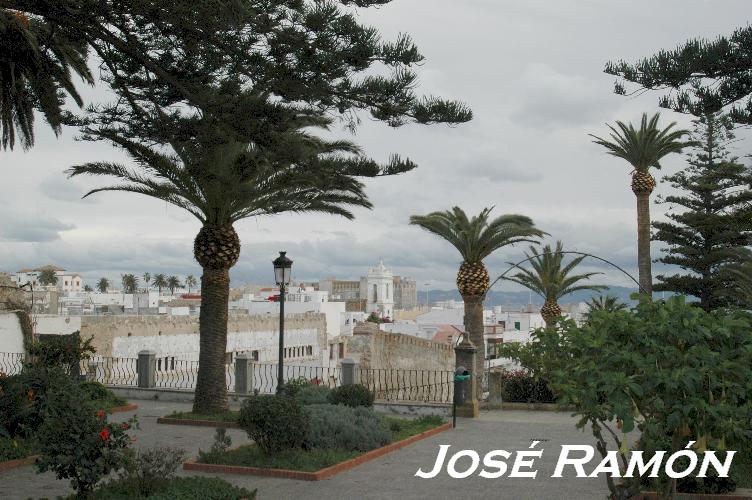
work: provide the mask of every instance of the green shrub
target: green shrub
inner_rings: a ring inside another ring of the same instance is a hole
[[[179,448],[167,447],[152,448],[140,450],[130,455],[118,480],[135,495],[146,497],[159,491],[165,482],[173,478],[177,470],[182,464],[185,457],[185,451]]]
[[[296,400],[302,405],[321,404],[325,404],[329,402],[329,398],[332,391],[327,386],[321,385],[307,385],[299,390],[295,397]]]
[[[95,349],[91,344],[93,337],[82,341],[78,332],[76,332],[71,335],[47,337],[44,341],[39,341],[32,344],[29,349],[29,353],[32,363],[48,367],[56,366],[67,370],[84,360],[88,359],[95,353]]]
[[[107,409],[118,406],[122,406],[127,403],[125,400],[117,396],[103,385],[100,383],[93,381],[85,381],[80,383],[80,387],[82,391],[87,394],[89,398],[102,408]]]
[[[313,405],[305,407],[310,417],[310,430],[306,444],[313,448],[326,449],[338,449],[350,451],[368,451],[389,444],[392,435],[385,421],[368,408],[362,407],[353,408],[341,405]]]
[[[18,459],[27,457],[34,453],[34,444],[30,442],[30,440],[17,437],[13,437],[4,436],[0,432],[0,462],[5,461]]]
[[[126,465],[128,458],[128,447],[131,441],[127,433],[134,420],[123,423],[108,423],[106,412],[96,408],[88,398],[87,394],[68,378],[63,377],[51,384],[45,398],[42,402],[40,412],[42,423],[37,430],[39,447],[42,457],[37,466],[40,472],[54,471],[59,479],[67,478],[79,495],[84,496],[90,493],[98,482],[112,472],[120,470]]]
[[[27,366],[18,374],[0,378],[0,428],[10,437],[27,437],[33,435],[42,422],[40,410],[50,386],[53,382],[68,378],[60,367]],[[69,382],[70,386],[74,382]]]
[[[239,424],[256,444],[268,454],[281,450],[301,447],[308,434],[309,424],[309,416],[295,399],[285,396],[263,395],[254,395],[244,401],[240,413]]]
[[[374,400],[374,394],[366,387],[359,384],[349,384],[338,387],[331,391],[331,394],[329,398],[329,403],[336,405],[340,404],[354,408],[359,406],[372,407]]]
[[[171,478],[161,482],[155,491],[148,495],[140,495],[137,491],[132,489],[132,484],[126,481],[119,480],[108,483],[97,489],[94,493],[93,498],[99,500],[128,500],[132,499],[165,500],[179,499],[184,500],[236,500],[243,499],[254,500],[256,496],[256,490],[250,491],[244,488],[234,486],[226,481],[213,477],[205,477],[193,476],[191,477],[179,477]]]
[[[284,385],[284,389],[286,394],[290,396],[296,396],[299,391],[308,386],[312,383],[306,378],[301,376],[291,380],[287,381]]]

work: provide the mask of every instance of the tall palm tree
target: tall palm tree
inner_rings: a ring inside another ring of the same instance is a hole
[[[506,279],[524,286],[544,298],[544,304],[540,311],[547,328],[553,328],[562,311],[558,302],[562,297],[579,290],[600,290],[608,287],[600,285],[577,285],[577,283],[601,273],[595,272],[573,275],[572,271],[581,263],[585,256],[578,256],[565,265],[562,243],[558,240],[555,251],[547,244],[540,253],[535,247],[530,246],[530,254],[526,253],[533,270],[520,267],[514,264],[509,264],[519,268],[520,272]]]
[[[134,274],[125,274],[121,276],[121,281],[123,289],[123,293],[128,294],[132,294],[136,293],[138,285],[138,278]]]
[[[4,149],[13,149],[18,135],[23,148],[28,149],[34,144],[34,110],[40,111],[57,136],[61,132],[63,117],[62,107],[65,101],[64,96],[69,96],[81,107],[83,103],[73,83],[72,74],[76,74],[91,85],[95,81],[87,66],[87,45],[67,31],[37,16],[30,17],[25,13],[0,7],[0,146]]]
[[[168,285],[167,279],[166,275],[162,273],[159,273],[154,276],[154,280],[153,282],[154,286],[158,287],[158,292],[161,296],[162,289],[167,287]]]
[[[106,122],[87,128],[86,133],[108,140],[123,148],[137,165],[137,170],[106,162],[90,163],[73,167],[69,170],[70,176],[87,175],[114,177],[118,182],[113,185],[93,190],[87,196],[99,191],[125,191],[138,193],[166,201],[186,210],[199,220],[201,227],[194,241],[194,256],[203,269],[201,280],[200,341],[199,367],[193,410],[198,413],[216,413],[227,409],[224,359],[226,350],[229,289],[229,271],[239,258],[241,245],[233,224],[244,218],[288,212],[319,212],[353,218],[348,206],[371,207],[358,176],[390,175],[412,169],[416,165],[394,156],[389,164],[383,166],[360,155],[360,149],[348,141],[327,141],[312,134],[315,128],[327,128],[333,120],[314,108],[294,107],[272,102],[269,97],[240,92],[233,93],[232,107],[228,106],[222,111],[235,113],[234,118],[221,123],[206,115],[151,117],[151,128],[136,132],[143,133],[153,131],[158,141],[133,139],[134,134],[115,129]]]
[[[188,289],[188,293],[190,294],[192,288],[196,286],[197,284],[196,278],[192,275],[188,275],[185,280],[185,284]]]
[[[48,268],[43,269],[39,274],[38,280],[41,285],[56,285],[58,281],[58,277],[54,268]]]
[[[625,310],[628,306],[624,303],[619,301],[618,297],[611,295],[598,295],[600,296],[591,298],[587,303],[588,309],[583,318],[585,323],[589,323],[592,318],[592,312],[600,310],[611,312]]]
[[[170,290],[172,296],[173,294],[174,296],[174,290],[181,287],[182,285],[178,277],[173,275],[170,275],[167,281],[167,285]]]
[[[149,290],[149,284],[151,281],[151,273],[147,272],[146,272],[142,275],[145,285],[145,291],[148,292]]]
[[[484,340],[483,305],[490,281],[483,259],[502,247],[523,242],[534,242],[546,233],[536,228],[530,218],[522,215],[508,214],[489,220],[492,207],[483,209],[478,215],[469,218],[461,208],[453,207],[451,211],[433,212],[423,216],[415,215],[410,217],[410,224],[417,225],[447,241],[459,251],[463,259],[456,278],[456,284],[464,302],[464,328],[477,349],[475,361],[475,373],[480,373],[483,367],[484,355]]]
[[[107,278],[103,277],[98,280],[96,287],[97,289],[100,293],[106,293],[108,289],[110,286],[110,282]]]
[[[659,112],[649,119],[645,112],[642,117],[639,130],[620,121],[616,122],[618,129],[609,125],[611,141],[591,134],[595,143],[605,147],[610,155],[624,159],[633,167],[631,184],[631,188],[637,199],[637,221],[639,282],[642,292],[652,296],[652,276],[650,252],[650,195],[657,184],[650,172],[650,168],[661,169],[660,161],[669,154],[681,152],[684,148],[696,144],[692,141],[683,141],[682,137],[690,135],[690,131],[685,129],[672,130],[676,125],[676,121],[661,130],[658,126]]]

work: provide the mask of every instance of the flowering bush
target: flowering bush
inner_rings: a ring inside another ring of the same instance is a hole
[[[102,478],[124,467],[128,459],[128,450],[131,440],[127,432],[135,422],[135,418],[123,423],[108,422],[106,412],[93,406],[86,393],[68,379],[63,378],[51,386],[41,406],[42,423],[38,429],[39,448],[42,458],[37,465],[40,472],[54,471],[59,479],[68,478],[72,486],[79,494],[88,494]]]

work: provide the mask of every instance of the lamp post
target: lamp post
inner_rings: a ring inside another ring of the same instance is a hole
[[[279,287],[280,293],[280,315],[279,338],[278,369],[277,394],[282,394],[284,391],[283,384],[284,386],[283,364],[284,358],[284,307],[286,286],[289,284],[291,276],[291,268],[293,261],[286,257],[286,252],[280,250],[280,255],[273,262],[276,283]]]

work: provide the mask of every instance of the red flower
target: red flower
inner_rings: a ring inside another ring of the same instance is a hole
[[[130,427],[129,423],[126,422],[122,424],[121,427],[124,430],[128,430]]]
[[[103,428],[100,432],[99,434],[100,438],[104,441],[106,441],[108,440],[110,436],[110,432],[107,428]]]
[[[27,392],[27,397],[29,401],[33,401],[34,397],[34,393],[32,389],[29,389]]]
[[[101,410],[98,410],[96,414],[99,419],[102,420],[104,419],[106,414],[105,411],[100,409]]]

